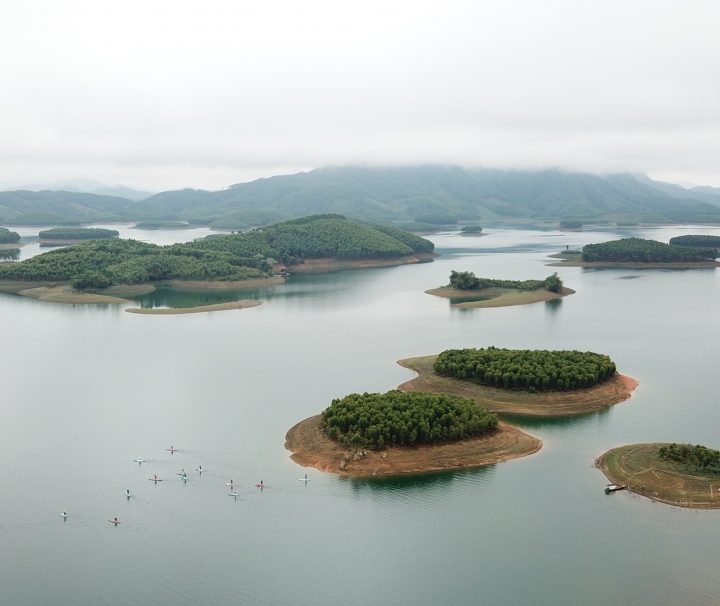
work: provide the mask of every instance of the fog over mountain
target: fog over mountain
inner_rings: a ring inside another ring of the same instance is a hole
[[[186,0],[108,3],[85,0],[5,2],[0,10],[0,64],[5,85],[0,100],[0,189],[55,182],[77,176],[157,192],[185,186],[217,190],[231,183],[333,165],[395,166],[433,164],[522,169],[560,169],[593,173],[646,173],[656,179],[720,186],[720,79],[719,4],[710,1],[650,2],[532,0],[440,3],[420,0],[385,3],[291,2],[253,3],[219,0],[206,4]]]

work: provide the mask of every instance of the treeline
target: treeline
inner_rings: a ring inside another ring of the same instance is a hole
[[[489,347],[480,349],[453,349],[444,351],[439,354],[434,364],[434,369],[437,374],[475,382],[487,386],[534,391],[563,391],[591,387],[604,381],[615,374],[616,366],[608,356],[591,352],[560,350],[556,351],[540,350],[514,350]]]
[[[200,249],[222,251],[245,257],[259,255],[287,264],[297,264],[308,258],[361,259],[394,258],[433,251],[434,245],[426,239],[389,226],[374,226],[355,223],[339,215],[316,215],[255,229],[249,232],[227,235],[213,235],[190,245]]]
[[[583,261],[592,262],[602,261],[621,262],[690,262],[705,261],[717,257],[717,250],[675,246],[652,240],[647,240],[639,238],[628,238],[604,243],[590,244],[583,247]]]
[[[702,445],[680,444],[674,443],[668,446],[664,446],[659,449],[659,457],[664,460],[677,462],[695,470],[713,473],[720,474],[720,451],[708,448]]]
[[[480,233],[484,230],[481,226],[477,225],[466,225],[461,227],[461,230],[460,230],[462,234],[475,234]]]
[[[115,284],[135,284],[158,280],[174,279],[181,280],[241,280],[271,275],[271,267],[264,258],[241,258],[226,252],[206,251],[182,244],[159,246],[132,240],[109,239],[105,240],[95,240],[56,250],[17,263],[0,266],[0,279],[44,281],[69,281],[78,289],[99,289]]]
[[[139,222],[134,225],[134,228],[150,230],[159,229],[188,229],[193,226],[184,222],[164,220],[147,220]]]
[[[674,237],[669,240],[669,244],[677,246],[694,247],[717,249],[720,249],[720,236],[708,235],[685,235]]]
[[[11,231],[4,227],[0,227],[0,244],[12,243],[16,243],[20,240],[20,236],[17,232]]]
[[[39,232],[39,236],[41,240],[87,240],[115,238],[119,236],[119,232],[115,230],[99,228],[82,228],[58,227],[45,230]]]
[[[361,448],[380,449],[391,446],[409,446],[459,440],[484,434],[496,429],[498,422],[497,416],[478,406],[470,400],[456,396],[394,390],[383,394],[377,393],[352,394],[340,399],[333,400],[330,406],[321,413],[322,426],[328,437],[349,448]]]
[[[563,282],[556,272],[543,280],[527,280],[519,281],[484,278],[480,278],[475,276],[474,272],[459,272],[452,270],[450,276],[449,287],[461,290],[480,290],[490,288],[499,288],[514,289],[522,291],[531,291],[543,289],[553,292],[560,292],[563,287]]]

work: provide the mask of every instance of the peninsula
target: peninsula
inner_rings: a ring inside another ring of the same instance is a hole
[[[716,259],[718,255],[717,249],[708,247],[682,246],[638,238],[629,238],[602,243],[585,245],[580,254],[570,251],[565,251],[551,256],[561,260],[548,264],[552,266],[564,266],[594,268],[623,268],[632,269],[673,268],[677,269],[694,268],[712,268],[720,266]]]
[[[63,299],[68,302],[97,302],[97,295],[107,295],[109,287],[115,289],[113,295],[122,297],[121,290],[141,287],[151,290],[159,284],[195,288],[218,288],[233,289],[275,285],[285,280],[273,274],[281,268],[292,273],[305,266],[315,271],[327,271],[347,267],[370,267],[418,262],[433,259],[433,243],[425,239],[392,227],[358,224],[336,215],[322,215],[293,220],[240,234],[213,235],[199,241],[163,246],[122,239],[92,240],[39,255],[24,261],[0,266],[0,291],[24,294],[35,288],[64,288]]]
[[[609,450],[596,460],[596,464],[611,482],[627,486],[628,490],[656,501],[679,507],[705,509],[720,508],[720,452],[700,445],[657,443],[627,445]]]
[[[449,285],[424,291],[429,294],[450,299],[451,306],[459,308],[477,308],[500,307],[529,304],[557,299],[576,292],[571,289],[565,287],[556,272],[543,280],[504,280],[476,277],[473,272],[459,272],[452,270],[450,276]]]
[[[447,350],[438,355],[409,358],[397,362],[402,366],[418,373],[417,377],[399,386],[399,390],[451,394],[470,399],[496,413],[552,417],[578,415],[597,411],[628,399],[638,383],[633,379],[617,373],[614,363],[606,356],[591,352],[524,350],[509,350],[490,347],[486,349]]]
[[[12,249],[13,250],[17,249],[23,245],[20,241],[20,236],[17,232],[9,230],[3,227],[0,227],[0,250]]]
[[[323,413],[303,420],[288,431],[285,445],[296,463],[345,476],[387,476],[424,473],[489,465],[535,453],[541,448],[541,441],[499,421],[496,416],[469,400],[450,395],[419,393],[404,393],[396,390],[381,394],[352,394],[334,401]]]

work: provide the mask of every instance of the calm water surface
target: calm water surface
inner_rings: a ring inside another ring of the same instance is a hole
[[[481,239],[442,234],[433,237],[443,255],[431,264],[293,278],[284,286],[256,292],[266,303],[250,310],[179,316],[138,316],[116,307],[61,306],[0,294],[0,453],[0,602],[4,605],[450,604],[567,605],[720,604],[720,513],[675,509],[628,494],[603,495],[604,476],[592,466],[594,458],[610,447],[629,442],[675,440],[720,446],[720,408],[717,404],[720,280],[715,270],[649,271],[558,269],[563,280],[578,293],[554,303],[499,309],[457,310],[422,291],[445,283],[451,268],[508,279],[543,278],[553,270],[544,266],[548,252],[618,237],[618,232],[564,233],[497,229]],[[641,381],[632,399],[600,414],[562,420],[516,420],[527,431],[543,439],[544,448],[535,456],[483,469],[392,480],[348,480],[295,466],[282,446],[287,428],[349,392],[391,389],[413,375],[395,364],[398,358],[435,353],[446,347],[487,346],[590,349],[611,355],[621,371]],[[709,227],[638,230],[638,235],[664,240],[682,233],[720,233]],[[146,232],[148,241],[188,240],[188,232]],[[142,304],[171,305],[189,295],[165,292]],[[227,497],[227,480],[234,479],[240,497]],[[183,468],[190,474],[185,484],[175,474]],[[156,472],[164,481],[155,485],[146,479]],[[116,516],[124,522],[117,529],[106,521]],[[132,461],[139,455],[149,460],[140,467]],[[172,443],[181,451],[173,455],[164,450]],[[194,471],[200,463],[207,470],[201,477]]]

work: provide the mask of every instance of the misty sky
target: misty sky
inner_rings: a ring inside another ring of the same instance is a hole
[[[456,163],[469,166],[533,168],[554,166],[589,171],[643,171],[657,178],[720,186],[720,3],[684,1],[468,1],[356,2],[128,0],[57,1],[3,0],[0,6],[0,187],[87,177],[152,190],[186,187],[221,188],[235,182],[330,164]]]

